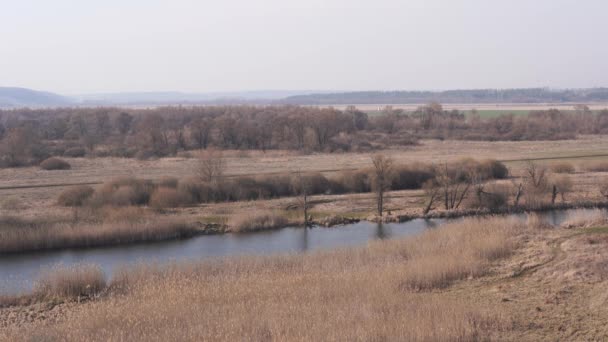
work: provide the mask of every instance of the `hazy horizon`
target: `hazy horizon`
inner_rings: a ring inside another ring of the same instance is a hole
[[[438,0],[380,1],[324,1],[232,0],[220,2],[181,0],[171,2],[134,0],[126,3],[117,0],[82,2],[71,0],[43,1],[23,0],[4,4],[0,17],[0,30],[4,33],[0,53],[0,85],[30,88],[67,95],[104,93],[173,91],[191,93],[304,90],[336,91],[383,90],[425,90],[546,87],[555,88],[586,88],[608,86],[608,46],[601,44],[601,34],[608,31],[603,15],[608,9],[608,3],[597,0],[579,1],[557,0],[496,2],[477,0],[442,1]]]

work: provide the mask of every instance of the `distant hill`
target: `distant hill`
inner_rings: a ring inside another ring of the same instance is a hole
[[[367,91],[298,95],[287,97],[279,102],[286,104],[303,105],[376,104],[410,104],[427,103],[433,101],[441,103],[548,103],[578,102],[582,103],[608,101],[608,88],[573,89],[559,90],[544,88],[527,88],[525,89],[501,89],[458,90],[438,91]]]
[[[302,91],[280,90],[261,90],[259,91],[227,92],[195,93],[175,92],[132,92],[89,94],[81,95],[76,97],[81,104],[102,105],[147,105],[180,104],[240,104],[244,103],[255,104],[268,104],[291,96],[302,95],[317,93],[325,93],[322,91]]]
[[[72,100],[66,97],[53,93],[22,88],[14,87],[0,87],[0,108],[27,107],[47,107],[68,105],[73,104]]]

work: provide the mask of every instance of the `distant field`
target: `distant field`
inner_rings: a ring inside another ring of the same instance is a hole
[[[468,113],[475,109],[482,117],[495,117],[504,114],[512,113],[516,115],[525,115],[532,111],[537,110],[557,109],[561,111],[573,111],[575,103],[548,104],[549,103],[535,104],[490,104],[442,104],[443,108],[447,110],[456,109]],[[412,111],[425,104],[360,104],[354,106],[371,116],[380,114],[385,106],[390,106],[396,109],[402,109],[406,111]],[[597,111],[604,109],[608,109],[608,103],[595,103],[586,105],[592,110]],[[342,110],[348,105],[334,105],[332,106],[320,106],[323,107],[331,107]]]

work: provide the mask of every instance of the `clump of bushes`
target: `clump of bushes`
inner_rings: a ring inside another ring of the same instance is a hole
[[[154,188],[154,184],[150,181],[128,177],[126,178],[120,178],[105,184],[95,192],[91,199],[90,203],[94,206],[102,206],[106,205],[117,206],[140,205],[147,205]]]
[[[149,202],[149,206],[158,209],[171,208],[187,206],[193,204],[193,200],[189,192],[185,191],[181,191],[175,188],[165,187],[160,187],[153,192]]]
[[[71,165],[67,162],[59,158],[53,157],[51,157],[41,162],[40,165],[41,169],[46,170],[66,170],[71,169]]]
[[[550,168],[553,173],[561,173],[570,174],[575,172],[575,168],[571,163],[565,162],[554,163]]]
[[[371,192],[371,168],[353,171],[345,171],[331,177],[318,173],[295,175],[277,175],[250,177],[246,176],[230,178],[225,178],[220,181],[208,182],[193,177],[182,181],[175,178],[164,178],[156,182],[133,178],[122,178],[106,183],[91,194],[83,189],[82,199],[70,201],[69,198],[80,198],[77,190],[67,191],[59,203],[68,206],[77,206],[86,203],[94,207],[111,206],[139,206],[148,205],[156,209],[188,206],[197,203],[204,203],[230,201],[244,201],[301,195],[304,191],[309,195]],[[396,166],[391,174],[390,190],[419,189],[427,182],[437,177],[439,171],[438,166],[420,163],[411,165]],[[468,181],[472,174],[480,175],[482,180],[506,178],[509,172],[502,163],[492,160],[480,162],[468,159],[449,164],[449,170],[458,181]]]
[[[94,194],[94,189],[89,186],[84,185],[72,187],[62,192],[59,196],[57,201],[59,205],[72,207],[77,206],[81,206]]]

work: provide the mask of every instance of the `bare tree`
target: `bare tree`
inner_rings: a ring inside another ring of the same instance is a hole
[[[440,188],[439,184],[434,180],[430,180],[425,182],[423,186],[424,191],[427,198],[427,202],[423,211],[423,215],[427,215],[430,211],[435,209],[435,203],[440,200],[441,195]]]
[[[226,165],[221,151],[211,150],[207,150],[200,154],[198,168],[198,174],[202,181],[217,185],[222,181],[226,169]]]
[[[377,207],[378,215],[382,216],[383,212],[384,202],[384,197],[385,191],[389,190],[392,179],[393,160],[389,157],[387,157],[381,154],[377,154],[372,157],[373,169],[372,171],[373,189],[376,195]]]
[[[461,204],[467,195],[471,185],[470,177],[464,182],[459,179],[460,172],[455,172],[449,169],[448,164],[444,162],[444,165],[438,169],[437,180],[442,188],[445,211],[446,210],[458,209]]]
[[[310,218],[308,213],[309,205],[309,197],[311,193],[311,189],[312,187],[309,178],[303,176],[301,171],[298,171],[295,176],[295,179],[293,179],[292,185],[294,193],[298,194],[297,200],[299,205],[303,208],[304,226],[306,228],[310,226]]]
[[[529,161],[524,170],[524,191],[523,195],[525,196],[527,206],[532,206],[536,207],[542,205],[543,198],[546,194],[549,187],[547,172],[547,167],[541,166]]]

